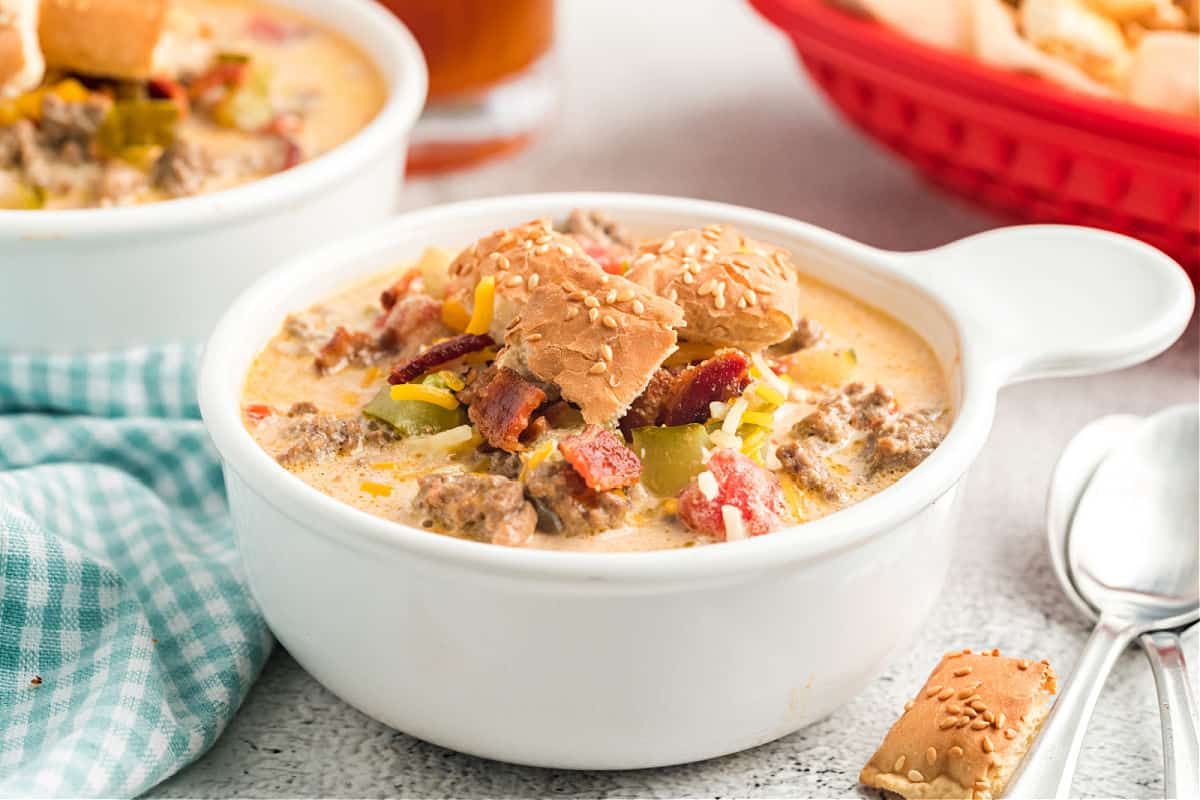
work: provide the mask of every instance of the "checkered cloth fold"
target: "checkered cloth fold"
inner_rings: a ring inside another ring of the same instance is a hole
[[[34,356],[0,353],[0,796],[134,796],[163,780],[206,751],[239,707],[270,652],[273,641],[245,586],[227,511],[218,459],[198,418],[195,396],[196,348],[161,347],[90,356]]]

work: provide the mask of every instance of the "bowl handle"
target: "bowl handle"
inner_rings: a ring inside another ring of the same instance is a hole
[[[984,361],[1000,386],[1040,378],[1089,374],[1121,368],[1149,359],[1169,347],[1185,330],[1195,302],[1195,291],[1180,265],[1161,252],[1131,238],[1091,228],[1060,225],[1033,225],[996,229],[929,251],[903,255],[901,269],[941,300],[982,348]]]

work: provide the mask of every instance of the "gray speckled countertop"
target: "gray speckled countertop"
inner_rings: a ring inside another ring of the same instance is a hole
[[[150,794],[161,797],[699,797],[858,797],[857,774],[904,702],[946,649],[996,647],[1009,654],[1050,659],[1060,674],[1068,674],[1089,632],[1058,590],[1044,548],[1043,509],[1050,473],[1058,453],[1073,433],[1096,416],[1118,412],[1147,413],[1174,402],[1198,399],[1197,329],[1194,322],[1183,342],[1152,363],[1104,377],[1023,385],[1003,393],[990,443],[967,480],[962,527],[940,609],[914,644],[897,653],[882,676],[835,715],[782,740],[723,759],[666,769],[605,773],[580,773],[517,767],[456,754],[383,727],[343,703],[315,682],[282,650],[276,652],[244,707],[210,753]],[[756,206],[815,222],[875,244],[904,249],[930,246],[998,224],[932,192],[837,122],[800,76],[788,44],[738,0],[563,0],[560,49],[566,86],[564,114],[536,147],[513,160],[461,176],[409,184],[405,207],[505,192],[571,189],[633,190],[697,196]],[[1099,702],[1074,786],[1078,796],[1161,797],[1161,744],[1152,679],[1141,653],[1124,655]],[[1193,671],[1200,662],[1195,631],[1185,639]]]

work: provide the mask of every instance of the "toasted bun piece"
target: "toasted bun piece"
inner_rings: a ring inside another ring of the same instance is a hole
[[[38,42],[38,0],[0,0],[0,97],[13,96],[36,88],[42,80],[46,68]]]
[[[704,228],[674,232],[663,241],[642,245],[626,277],[683,308],[687,326],[679,333],[685,341],[735,347],[754,352],[790,336],[801,317],[796,269],[786,251],[745,238],[733,226],[711,225]]]
[[[578,405],[586,422],[603,425],[615,422],[644,390],[663,360],[676,349],[676,327],[684,321],[681,308],[625,279],[599,270],[574,270],[565,265],[561,272],[549,272],[531,294],[508,333],[503,361],[518,361],[526,372],[557,387],[564,398]]]
[[[975,654],[966,651],[945,655],[918,694],[906,704],[906,709],[860,774],[862,784],[888,790],[907,798],[969,798],[985,800],[1000,796],[1019,762],[1029,748],[1050,706],[1050,698],[1056,690],[1056,677],[1049,664],[999,656],[998,652]]]
[[[495,308],[490,332],[495,340],[502,341],[510,322],[528,301],[532,291],[549,276],[570,277],[576,273],[601,272],[599,265],[570,237],[554,232],[549,219],[540,219],[509,229],[496,231],[463,250],[449,266],[444,299],[461,303],[468,312],[473,311],[475,286],[486,276],[495,276]]]
[[[40,21],[38,30],[43,53],[49,66],[89,75],[138,80],[147,78],[156,73],[159,46],[164,36],[168,14],[168,0],[42,0]]]
[[[1196,69],[1200,61],[1200,36],[1194,33],[1171,31],[1155,31],[1146,33],[1138,44],[1129,78],[1128,92],[1131,101],[1139,105],[1191,116],[1200,116],[1200,72]]]

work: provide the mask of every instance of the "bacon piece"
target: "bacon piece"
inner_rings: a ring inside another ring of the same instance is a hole
[[[238,86],[245,82],[249,74],[249,63],[243,62],[222,61],[215,64],[205,72],[201,74],[191,82],[188,90],[191,101],[202,101],[208,99],[208,95],[216,89],[220,87],[230,88]]]
[[[606,491],[631,485],[639,480],[643,465],[634,453],[628,449],[615,433],[596,425],[589,425],[581,432],[560,440],[558,447],[564,458],[580,475],[589,488],[596,491]]]
[[[679,494],[678,516],[689,528],[718,540],[726,540],[723,506],[732,506],[740,512],[747,533],[752,536],[766,534],[781,526],[787,517],[787,510],[780,486],[770,472],[737,451],[729,450],[717,450],[705,466],[715,479],[718,492],[710,499],[700,487],[700,479],[696,478]]]
[[[365,332],[359,331],[351,332],[344,326],[338,326],[331,338],[320,350],[314,360],[317,370],[323,374],[337,372],[353,360],[361,359],[375,344],[372,336]]]
[[[666,369],[659,368],[652,376],[646,388],[640,396],[635,399],[618,425],[627,437],[634,428],[658,425],[666,410],[667,401],[675,386],[677,376]]]
[[[413,283],[421,274],[420,268],[414,268],[407,271],[402,275],[390,286],[381,293],[380,300],[382,308],[386,311],[390,311],[400,299],[407,295]]]
[[[485,386],[478,390],[477,400],[468,408],[468,416],[485,440],[494,447],[510,452],[515,452],[524,448],[519,439],[522,432],[528,427],[532,413],[547,399],[544,392],[509,369],[501,368]],[[490,337],[482,336],[490,341]]]
[[[489,335],[464,334],[433,345],[417,356],[394,366],[387,380],[392,385],[408,383],[425,374],[433,369],[467,354],[479,351],[495,343]]]
[[[441,320],[441,304],[432,297],[422,294],[413,294],[398,300],[385,315],[378,345],[383,349],[399,351],[401,358],[411,358],[417,355],[420,347],[451,333]]]
[[[180,119],[186,119],[190,114],[190,103],[187,89],[175,79],[165,76],[154,76],[149,79],[147,86],[151,97],[171,100],[178,107]]]

